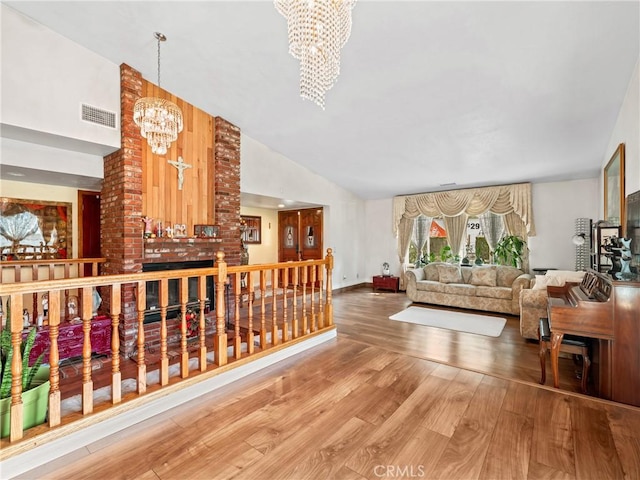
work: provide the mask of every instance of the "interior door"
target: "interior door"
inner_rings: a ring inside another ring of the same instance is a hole
[[[299,235],[299,211],[280,211],[278,214],[278,233],[279,255],[278,253],[279,262],[296,261],[301,258]]]
[[[319,259],[323,258],[323,210],[321,207],[308,209],[289,211],[278,211],[279,251],[279,262],[315,259]]]
[[[100,224],[100,195],[98,192],[86,191],[78,191],[78,204],[80,207],[80,214],[81,216],[78,235],[79,239],[78,256],[81,258],[98,258],[101,256],[100,237],[101,233]],[[91,276],[91,265],[84,265],[84,276]]]

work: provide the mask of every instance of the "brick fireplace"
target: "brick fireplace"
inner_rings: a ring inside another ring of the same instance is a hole
[[[144,265],[169,262],[188,262],[214,259],[217,251],[225,252],[225,261],[230,265],[239,265],[241,248],[239,231],[240,209],[240,129],[220,117],[213,117],[213,145],[207,146],[206,158],[213,163],[213,217],[220,228],[217,238],[143,238],[144,226],[141,218],[148,213],[143,211],[143,169],[146,144],[133,120],[133,106],[136,100],[144,95],[143,88],[144,81],[141,74],[127,65],[121,64],[121,116],[122,148],[104,158],[104,180],[101,195],[101,255],[107,259],[102,270],[103,275],[116,274],[141,273]],[[120,327],[121,352],[128,357],[135,353],[137,334],[137,314],[133,288],[129,286],[122,289],[123,300]],[[148,345],[152,346],[159,343],[160,327],[158,322],[145,324],[145,338]],[[177,335],[179,326],[176,319],[168,322],[169,339]],[[103,307],[108,308],[109,302],[108,294],[103,297]],[[189,105],[180,99],[179,104],[182,108]],[[185,131],[180,135],[185,135],[189,127],[185,123]]]

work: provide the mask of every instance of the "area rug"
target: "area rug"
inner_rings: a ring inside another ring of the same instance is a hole
[[[506,319],[497,317],[465,313],[420,307],[412,306],[389,317],[390,320],[398,321],[470,333],[494,337],[499,337],[506,323]]]

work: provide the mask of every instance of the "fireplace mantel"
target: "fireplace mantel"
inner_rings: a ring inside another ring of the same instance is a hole
[[[143,259],[145,263],[156,262],[186,261],[199,260],[205,258],[215,258],[216,253],[223,242],[223,238],[148,238],[144,240],[144,255]]]

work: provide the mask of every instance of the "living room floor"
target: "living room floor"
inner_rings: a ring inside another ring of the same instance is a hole
[[[524,339],[519,332],[519,317],[511,315],[418,304],[425,307],[501,317],[508,320],[500,337],[491,337],[426,326],[388,320],[388,317],[413,304],[404,293],[379,292],[366,288],[357,288],[333,296],[334,322],[337,326],[340,336],[378,346],[393,351],[515,381],[538,383],[540,379],[539,347],[537,342]],[[581,392],[580,380],[575,374],[582,368],[575,365],[572,359],[560,357],[560,389],[573,392]],[[547,355],[546,374],[546,386],[552,386],[552,377],[550,359]]]

